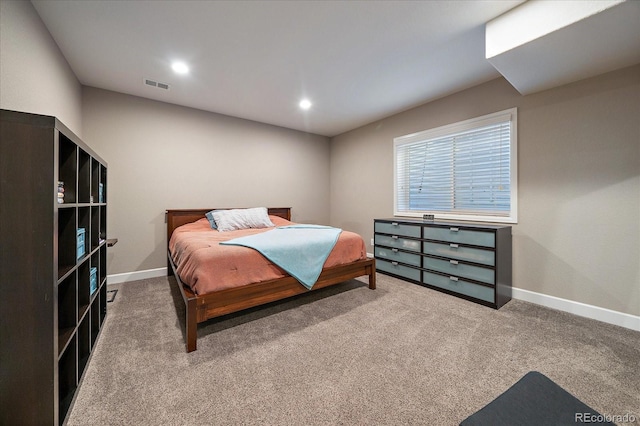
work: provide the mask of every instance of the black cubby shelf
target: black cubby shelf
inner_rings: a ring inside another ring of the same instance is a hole
[[[70,411],[106,318],[107,163],[55,117],[4,110],[0,110],[0,152],[11,155],[0,155],[0,192],[4,198],[0,219],[0,241],[12,251],[0,260],[0,282],[20,282],[20,287],[0,298],[3,328],[1,351],[8,395],[0,401],[0,424],[63,424]]]
[[[91,351],[90,330],[90,316],[86,315],[80,322],[77,334],[78,344],[78,376],[82,377],[84,371],[89,359]]]

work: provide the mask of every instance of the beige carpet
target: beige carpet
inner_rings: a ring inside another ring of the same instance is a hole
[[[633,414],[640,425],[640,333],[514,300],[498,311],[379,274],[377,290],[369,290],[363,282],[354,281],[213,321],[199,327],[198,351],[186,354],[184,343],[184,309],[173,278],[157,278],[122,284],[114,302],[110,304],[106,322],[68,421],[68,425],[193,425],[244,424],[291,425],[455,425],[503,392],[530,370],[540,371],[595,410],[607,415]]]

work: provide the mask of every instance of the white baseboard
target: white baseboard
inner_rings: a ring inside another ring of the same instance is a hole
[[[140,271],[108,275],[107,278],[107,284],[114,284],[151,278],[161,277],[167,275],[167,267],[158,268]]]
[[[517,288],[512,288],[512,298],[517,299],[588,318],[623,327],[640,332],[640,316],[636,316],[582,303]],[[167,267],[139,271],[108,275],[107,280],[107,284],[114,284],[151,278],[167,276]],[[373,257],[372,253],[367,253],[368,257]]]
[[[588,318],[619,326],[640,332],[640,316],[636,316],[578,302],[547,295],[517,288],[512,288],[512,298],[536,304]]]

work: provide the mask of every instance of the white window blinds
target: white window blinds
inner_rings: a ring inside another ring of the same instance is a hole
[[[486,220],[515,222],[516,204],[515,143],[516,109],[498,113],[394,139],[395,163],[395,215],[412,215],[433,214],[437,217],[476,220]]]

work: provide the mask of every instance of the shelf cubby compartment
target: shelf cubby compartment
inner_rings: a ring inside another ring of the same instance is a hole
[[[107,258],[106,256],[107,252],[106,248],[107,248],[106,244],[103,244],[100,249],[99,254],[100,252],[100,262],[98,272],[98,286],[105,285],[106,287],[106,270],[107,272],[106,263]]]
[[[90,203],[91,197],[91,164],[92,158],[83,150],[79,148],[78,161],[78,182],[77,203]]]
[[[77,240],[76,241],[76,256],[78,261],[90,253],[90,229],[91,217],[90,219],[91,207],[78,207],[78,231],[83,230],[84,235],[80,236],[76,233]],[[83,248],[81,251],[81,245]]]
[[[100,302],[100,327],[102,327],[103,326],[107,311],[107,287],[106,282],[100,287],[99,291],[100,297],[99,296]]]
[[[78,299],[77,303],[78,309],[78,318],[82,319],[86,312],[89,307],[90,301],[90,264],[87,260],[78,267],[77,272],[78,277],[77,281],[78,285]]]
[[[100,201],[99,193],[100,175],[100,163],[96,159],[92,158],[91,161],[91,203],[99,203]]]
[[[92,254],[91,258],[90,271],[90,296],[93,300],[93,298],[97,297],[97,292],[101,283],[99,271],[100,271],[100,251],[96,251],[96,252]]]
[[[89,244],[91,252],[99,246],[100,242],[100,207],[96,206],[92,206],[90,215],[91,217]]]
[[[99,199],[100,204],[101,203],[107,203],[107,169],[102,164],[100,167],[100,183],[101,187],[100,191],[102,195]]]
[[[61,133],[59,135],[59,164],[58,181],[63,183],[64,191],[64,204],[72,204],[76,202],[77,165],[77,145]]]
[[[77,333],[78,349],[78,378],[81,378],[87,364],[91,350],[90,331],[90,315],[86,315],[82,320],[79,325]]]
[[[69,342],[73,336],[77,322],[76,301],[77,296],[76,285],[76,274],[75,271],[65,278],[58,286],[58,355],[67,347]]]
[[[69,208],[58,208],[58,278],[62,277],[76,265],[77,257],[77,239],[76,216],[76,208],[73,207]]]
[[[96,297],[92,303],[91,308],[91,347],[93,348],[100,330],[100,322],[101,318],[100,311],[100,297]]]
[[[107,223],[106,225],[107,217],[107,210],[106,206],[100,206],[100,222],[99,241],[101,242],[107,238],[106,231]]]
[[[78,379],[76,365],[77,367],[77,346],[76,335],[58,360],[58,376],[59,398],[59,424],[63,424],[65,418],[71,405],[77,387]]]

